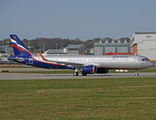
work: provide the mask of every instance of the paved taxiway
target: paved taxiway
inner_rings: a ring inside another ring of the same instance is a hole
[[[24,71],[22,72],[27,71],[52,71],[48,69],[34,68],[0,68],[0,71],[4,70],[8,70],[9,72],[1,72],[0,75],[0,80],[30,80],[34,79],[32,80],[38,79],[42,80],[47,79],[89,79],[106,78],[133,78],[131,77],[136,78],[135,73],[116,73],[100,74],[89,74],[86,76],[82,76],[81,74],[78,76],[74,76],[71,74],[46,74],[30,73],[9,73],[11,72],[20,71]],[[141,75],[136,77],[152,77],[156,78],[156,73],[154,72],[150,72],[152,73],[138,73]]]
[[[71,74],[43,74],[27,73],[0,73],[0,80],[30,80],[34,79],[33,80],[37,79],[37,80],[41,79],[39,80],[50,79],[90,79],[105,78],[134,78],[137,77],[133,74],[135,73],[117,73],[101,74],[92,74],[85,76],[80,75],[78,76],[74,76]],[[156,73],[140,73],[140,76],[136,76],[139,77],[152,77],[156,78]]]

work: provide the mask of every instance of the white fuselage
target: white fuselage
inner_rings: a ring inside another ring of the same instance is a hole
[[[44,57],[49,60],[54,62],[55,64],[55,60],[57,62],[79,64],[83,64],[83,66],[91,65],[95,65],[95,66],[100,68],[117,69],[142,69],[149,68],[154,66],[154,63],[150,61],[149,60],[149,59],[143,56],[129,55],[105,55],[101,56],[87,55],[71,56],[73,55],[45,55]],[[41,60],[42,62],[42,58],[39,56],[34,56],[37,60]]]

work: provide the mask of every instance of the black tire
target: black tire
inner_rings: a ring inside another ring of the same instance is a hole
[[[78,72],[74,72],[73,75],[74,76],[78,76]]]
[[[83,72],[82,71],[82,76],[86,76],[87,74]]]
[[[139,73],[136,73],[135,76],[139,76]]]

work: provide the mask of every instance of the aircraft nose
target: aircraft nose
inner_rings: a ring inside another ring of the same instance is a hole
[[[150,61],[149,66],[150,67],[156,66],[155,65],[155,63]]]

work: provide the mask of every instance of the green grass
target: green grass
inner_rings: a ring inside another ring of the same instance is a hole
[[[156,119],[156,83],[156,78],[125,78],[113,79],[85,79],[77,80],[73,79],[65,80],[30,80],[0,81],[0,119],[13,120],[23,119],[24,120],[35,120],[33,119],[39,120],[43,119],[44,120],[48,119],[57,120],[101,120],[141,120],[145,119],[154,120]]]

